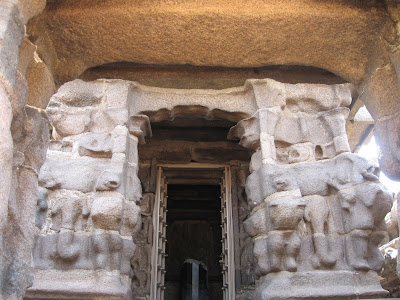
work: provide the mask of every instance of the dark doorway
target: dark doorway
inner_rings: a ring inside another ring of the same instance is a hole
[[[210,299],[222,299],[222,284],[223,278],[221,272],[221,267],[219,261],[222,250],[221,243],[221,202],[220,198],[221,194],[221,189],[220,185],[198,185],[168,184],[167,242],[166,249],[168,257],[166,258],[165,297],[166,300],[174,300],[181,299],[180,296],[182,285],[181,275],[182,267],[187,259],[192,259],[203,263],[207,269],[207,287]]]

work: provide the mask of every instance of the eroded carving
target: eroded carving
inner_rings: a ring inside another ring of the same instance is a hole
[[[60,231],[62,229],[66,229],[76,231],[83,230],[86,225],[89,212],[87,201],[87,197],[82,193],[72,191],[60,190],[52,193],[51,198],[53,202],[51,209],[52,224],[51,229],[56,231]]]

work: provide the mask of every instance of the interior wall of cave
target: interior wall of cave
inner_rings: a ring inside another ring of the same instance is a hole
[[[66,244],[85,244],[89,240],[87,232],[101,232],[97,254],[99,259],[77,259],[88,271],[96,264],[106,266],[107,272],[114,270],[130,276],[109,258],[102,256],[108,240],[127,240],[122,229],[129,220],[112,220],[110,224],[96,225],[92,218],[94,213],[87,210],[88,206],[78,206],[78,213],[72,209],[73,226],[62,224],[61,210],[55,209],[54,217],[59,224],[52,228],[43,190],[39,191],[37,183],[40,169],[46,158],[46,150],[63,153],[57,159],[72,153],[77,160],[80,156],[102,161],[101,170],[110,176],[103,191],[80,192],[73,195],[64,195],[67,199],[85,198],[86,203],[93,204],[95,193],[111,193],[122,206],[129,205],[123,190],[127,184],[114,181],[114,169],[134,163],[134,158],[119,159],[131,149],[132,143],[124,149],[107,148],[106,154],[100,154],[97,149],[79,153],[80,138],[64,142],[49,141],[49,121],[45,109],[50,98],[64,82],[80,76],[85,80],[104,78],[141,79],[145,84],[182,88],[223,88],[243,85],[246,78],[259,78],[270,77],[289,83],[307,82],[333,84],[347,81],[352,83],[353,100],[346,128],[352,150],[357,147],[359,125],[364,128],[360,135],[368,134],[375,121],[375,133],[383,154],[380,161],[382,169],[392,178],[399,179],[398,137],[397,130],[399,105],[398,96],[398,4],[394,1],[385,1],[385,5],[371,1],[364,5],[330,4],[319,4],[327,25],[315,33],[320,37],[313,40],[310,34],[320,22],[314,22],[312,7],[297,3],[307,14],[299,16],[307,26],[295,29],[290,26],[283,26],[296,35],[306,32],[309,37],[303,52],[301,47],[288,47],[283,36],[278,36],[277,40],[299,58],[294,60],[284,51],[272,51],[282,58],[272,57],[264,61],[265,57],[246,55],[252,59],[239,66],[233,58],[235,54],[223,49],[228,54],[221,63],[207,59],[213,51],[205,51],[201,61],[184,60],[193,63],[194,67],[178,71],[163,64],[181,64],[179,51],[172,49],[176,59],[160,61],[148,59],[144,53],[141,58],[120,56],[101,47],[105,56],[100,56],[75,47],[87,45],[84,41],[85,34],[74,39],[74,29],[68,32],[72,35],[59,38],[59,30],[76,17],[82,16],[67,13],[72,10],[67,2],[59,6],[56,1],[32,0],[26,1],[9,0],[0,4],[2,16],[0,24],[0,115],[0,176],[3,182],[0,187],[1,277],[1,297],[8,299],[22,298],[26,289],[34,283],[32,255],[35,243],[35,213],[37,227],[46,224],[48,232],[57,233]],[[81,125],[90,132],[106,127],[105,134],[91,137],[92,141],[100,139],[110,146],[116,139],[134,136],[139,142],[145,130],[141,124],[146,123],[146,118],[139,117],[128,122],[141,129],[133,129],[121,123],[112,111],[95,112],[88,117],[73,101],[71,105],[75,110],[65,127],[67,135],[74,135]],[[295,162],[298,150],[292,151],[290,143],[278,139],[275,144],[278,150],[276,159],[288,163]],[[55,262],[46,265],[64,270],[70,258],[76,262],[76,247],[67,247],[69,252],[55,257]],[[330,160],[336,153],[336,146],[324,145],[317,149],[318,157]],[[355,116],[359,107],[365,104],[373,119],[359,122]],[[125,66],[103,65],[110,62],[117,63],[121,61],[143,61],[146,65]],[[245,106],[237,110],[243,112],[241,119],[249,118],[259,108]],[[341,77],[332,77],[331,73],[305,69],[307,65],[331,71]],[[221,117],[219,109],[227,109],[218,105],[210,108],[211,113]],[[200,18],[211,14],[206,5],[199,10]],[[156,111],[151,107],[143,105],[134,113]],[[260,146],[261,151],[256,151],[252,163],[263,157],[260,152],[267,151]],[[97,183],[89,183],[68,182],[73,186],[88,184],[95,189]],[[333,26],[337,31],[327,32],[326,28],[337,22],[344,26]],[[240,15],[244,8],[235,5],[232,12]],[[98,6],[92,13],[104,14],[104,6]],[[116,257],[121,255],[120,242],[115,243]],[[217,18],[224,9],[211,7]],[[195,105],[208,107],[209,98]],[[168,115],[175,107],[164,103]],[[265,25],[266,34],[277,30]],[[181,81],[182,74],[190,75],[188,80]],[[86,6],[82,0],[76,12]],[[282,5],[282,17],[289,11]],[[89,61],[82,60],[77,53],[82,53]],[[97,108],[103,104],[103,99],[93,105]],[[272,11],[266,3],[265,15]],[[223,36],[229,39],[233,34],[224,32]],[[251,51],[252,41],[244,41]],[[284,65],[276,69],[262,66]],[[111,29],[107,29],[110,35],[119,36]],[[55,116],[52,125],[62,121]],[[214,41],[206,47],[222,44]],[[204,38],[203,34],[191,34],[195,37]],[[342,19],[332,18],[331,12]],[[265,44],[263,49],[274,50]],[[235,98],[235,91],[227,98]],[[107,114],[107,122],[100,121]],[[123,15],[122,19],[129,20],[129,16]],[[241,121],[236,117],[228,121]],[[136,51],[119,51],[124,54]],[[118,11],[108,17],[118,16]],[[106,42],[115,43],[110,37]],[[84,114],[86,121],[79,121]],[[269,20],[264,14],[261,20]],[[85,20],[74,24],[86,24]],[[72,41],[66,47],[65,40]],[[80,237],[74,240],[78,230]],[[133,180],[137,182],[136,175],[132,175]],[[221,20],[236,20],[222,17]],[[150,102],[158,98],[155,94]],[[114,124],[117,131],[110,129]],[[215,39],[222,38],[216,33]],[[200,32],[205,27],[198,26]],[[90,18],[95,22],[99,18]],[[122,207],[113,207],[118,211]],[[51,32],[49,28],[58,29]],[[209,66],[226,66],[221,68]]]

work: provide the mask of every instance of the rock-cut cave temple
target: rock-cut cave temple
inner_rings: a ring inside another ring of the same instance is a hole
[[[400,2],[393,0],[256,0],[252,1],[236,0],[1,0],[0,10],[0,299],[67,299],[192,300],[353,299],[376,299],[394,295],[382,287],[382,268],[387,269],[380,247],[399,236],[396,216],[388,232],[387,217],[396,198],[379,180],[380,170],[395,181],[400,179]],[[380,148],[379,166],[355,154],[373,134]],[[392,275],[398,279],[395,266]]]

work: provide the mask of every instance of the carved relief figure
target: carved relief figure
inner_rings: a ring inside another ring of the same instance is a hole
[[[341,204],[344,229],[346,236],[346,254],[349,265],[355,269],[360,270],[367,270],[371,269],[378,270],[382,267],[384,260],[377,247],[380,241],[383,239],[385,230],[384,217],[390,210],[392,205],[392,196],[380,183],[367,183],[351,188],[342,190],[338,194],[338,198]]]
[[[326,235],[327,234],[326,229],[328,226],[328,219],[330,215],[330,209],[324,197],[316,195],[304,197],[307,199],[307,205],[305,209],[305,220],[311,224],[313,244],[316,257],[313,258],[313,264],[315,268],[319,268],[320,264],[327,267],[331,267],[336,264],[336,259],[333,251],[329,244],[329,241]]]

